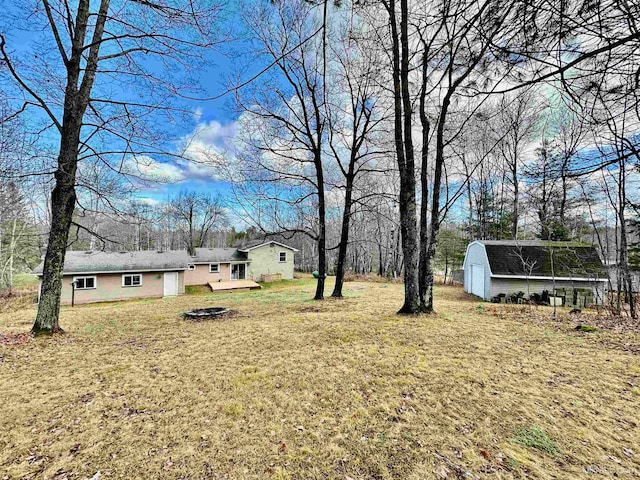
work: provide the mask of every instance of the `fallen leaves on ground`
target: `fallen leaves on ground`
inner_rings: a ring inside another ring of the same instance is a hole
[[[21,346],[26,344],[32,340],[34,336],[29,333],[18,333],[4,332],[0,332],[0,345],[9,346]]]

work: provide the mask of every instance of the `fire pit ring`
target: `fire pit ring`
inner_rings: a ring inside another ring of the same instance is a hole
[[[200,321],[215,318],[229,312],[229,309],[225,307],[211,307],[205,308],[197,309],[183,313],[184,319],[195,321]]]

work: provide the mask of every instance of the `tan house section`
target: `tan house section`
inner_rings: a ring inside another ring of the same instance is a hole
[[[211,282],[230,281],[230,263],[218,263],[218,273],[210,273],[210,263],[205,264],[190,264],[188,269],[184,272],[185,278],[185,285],[205,285]]]
[[[245,248],[239,248],[233,255],[233,260],[221,260],[218,264],[219,273],[210,273],[210,263],[205,263],[194,261],[185,272],[185,285],[204,285],[209,283],[228,282],[236,282],[238,278],[232,278],[232,268],[238,269],[237,265],[245,265],[244,276],[241,270],[237,273],[242,280],[252,280],[256,282],[264,281],[264,275],[281,276],[282,279],[293,279],[294,269],[294,255],[297,250],[280,243],[267,241]],[[207,249],[198,249],[198,259],[207,255]],[[231,253],[226,252],[227,259]]]
[[[93,288],[81,288],[75,289],[74,297],[74,303],[79,304],[96,302],[115,301],[139,298],[159,298],[164,296],[164,280],[165,272],[132,272],[122,273],[107,273],[64,275],[62,282],[62,289],[61,304],[71,304],[72,294],[72,288],[71,283],[75,280],[86,278],[93,278]],[[141,275],[141,284],[136,286],[125,286],[124,275]],[[182,271],[168,273],[176,273],[178,282],[177,289],[178,294],[184,294],[184,276]],[[87,283],[91,285],[91,279]]]
[[[262,281],[262,275],[274,275],[281,274],[283,279],[293,279],[294,269],[294,254],[297,250],[275,242],[269,242],[253,248],[247,249],[248,260],[252,262],[247,265],[247,278],[256,281]]]

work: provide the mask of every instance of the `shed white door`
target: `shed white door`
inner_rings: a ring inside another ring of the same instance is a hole
[[[485,278],[484,273],[484,267],[481,265],[477,265],[471,264],[471,293],[479,297],[484,298],[484,294],[485,290],[484,282]]]
[[[164,272],[164,281],[163,296],[176,296],[178,293],[178,272]]]

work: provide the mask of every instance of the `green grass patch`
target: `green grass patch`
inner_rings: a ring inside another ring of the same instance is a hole
[[[189,295],[199,295],[209,293],[211,293],[211,288],[207,285],[187,285],[189,286],[185,286],[185,293]]]
[[[256,282],[260,284],[263,290],[268,290],[284,288],[291,286],[298,286],[307,285],[315,282],[316,280],[312,278],[308,279],[286,279],[273,282]]]
[[[38,285],[38,277],[34,275],[27,273],[22,273],[20,274],[15,274],[13,280],[15,288],[19,288],[24,287]]]
[[[513,443],[540,450],[551,455],[556,455],[560,453],[560,450],[554,441],[550,438],[546,432],[536,425],[534,425],[528,428],[518,428],[514,429],[515,436],[512,440]]]
[[[576,327],[577,332],[578,331],[580,331],[588,333],[593,333],[598,331],[598,329],[596,327],[588,325],[581,324]]]

